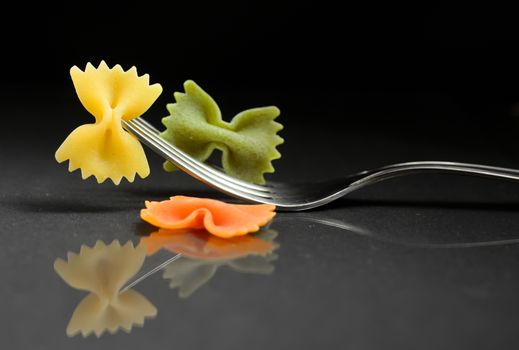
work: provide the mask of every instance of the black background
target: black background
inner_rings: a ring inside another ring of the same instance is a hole
[[[183,80],[193,79],[212,95],[222,108],[225,120],[246,108],[272,104],[280,107],[287,151],[304,143],[314,134],[342,128],[351,134],[366,135],[368,142],[382,134],[397,138],[412,148],[416,143],[430,148],[443,147],[499,150],[509,159],[504,165],[516,166],[516,132],[519,128],[519,68],[518,61],[519,33],[513,9],[475,5],[455,7],[451,5],[339,4],[334,1],[304,1],[292,2],[270,1],[151,1],[129,2],[75,1],[67,2],[14,3],[2,11],[2,98],[4,106],[16,110],[34,108],[41,114],[25,127],[24,132],[38,133],[45,127],[56,133],[48,140],[49,148],[55,148],[72,128],[91,119],[78,103],[69,75],[69,68],[77,64],[82,70],[88,61],[96,65],[104,58],[110,66],[120,63],[126,70],[135,64],[141,74],[149,72],[152,82],[161,83],[165,90],[146,117],[157,125],[166,114],[165,105],[172,101],[172,93],[182,89]],[[432,158],[451,159],[448,153],[414,154],[388,158],[386,162]],[[22,121],[13,114],[5,120],[16,128]],[[488,159],[471,159],[480,163]]]
[[[225,88],[245,91],[284,92],[269,97],[281,106],[289,98],[314,105],[329,91],[341,92],[344,104],[354,104],[369,97],[371,108],[391,104],[392,100],[414,102],[412,95],[418,93],[437,93],[464,107],[467,113],[494,111],[493,118],[505,110],[501,107],[517,101],[519,74],[517,62],[518,32],[513,10],[473,4],[457,8],[449,5],[413,6],[362,4],[339,4],[334,1],[299,1],[295,2],[269,1],[173,1],[167,2],[151,1],[129,2],[76,1],[72,2],[41,2],[34,4],[19,2],[2,10],[2,62],[3,66],[2,81],[5,85],[22,84],[26,90],[37,90],[43,88],[70,87],[68,69],[75,64],[82,68],[89,61],[96,64],[103,58],[111,65],[119,63],[126,68],[136,64],[141,73],[150,73],[153,81],[160,82],[168,96],[187,78],[194,79],[209,90],[218,91]],[[459,115],[468,120],[473,120],[473,116]]]
[[[68,79],[66,67],[76,64],[82,67],[87,61],[98,62],[102,59],[127,66],[135,65],[157,77],[164,85],[173,87],[186,78],[200,79],[211,84],[268,88],[282,87],[315,90],[328,87],[342,89],[417,89],[457,91],[469,88],[480,93],[501,90],[511,92],[519,74],[515,68],[518,37],[512,9],[475,5],[460,7],[433,5],[428,7],[364,4],[337,4],[333,1],[274,2],[270,1],[176,1],[166,2],[152,1],[128,2],[76,1],[72,2],[42,2],[35,4],[18,3],[3,9],[3,44],[4,78],[11,82],[29,82],[64,84]]]

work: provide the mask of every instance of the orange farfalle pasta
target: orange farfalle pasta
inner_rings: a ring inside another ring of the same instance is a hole
[[[160,202],[148,201],[145,202],[146,208],[141,210],[141,218],[151,224],[158,227],[169,229],[174,229],[189,228],[200,229],[204,228],[211,233],[222,238],[229,238],[244,235],[250,232],[256,232],[262,226],[269,222],[275,215],[275,206],[267,204],[249,205],[228,204],[217,200],[182,196],[174,196],[168,200]]]
[[[119,64],[110,69],[103,60],[97,69],[89,62],[84,72],[75,66],[71,68],[70,73],[78,96],[82,104],[96,119],[95,123],[82,125],[77,128],[69,135],[56,152],[55,157],[59,163],[69,160],[69,172],[80,168],[83,180],[94,174],[99,184],[109,178],[117,185],[124,176],[132,183],[136,173],[143,178],[149,175],[150,169],[143,148],[137,138],[122,129],[121,120],[131,120],[143,114],[154,102],[162,92],[162,87],[158,84],[149,85],[149,78],[148,74],[138,77],[135,66],[124,72]]]
[[[180,253],[184,256],[197,259],[206,260],[211,260],[234,259],[250,255],[264,255],[270,253],[275,247],[272,242],[258,238],[252,235],[241,236],[224,239],[211,234],[204,230],[182,229],[172,230],[162,228],[147,237],[141,238],[141,245],[145,247],[147,255],[152,255],[161,249],[165,249],[175,253]]]

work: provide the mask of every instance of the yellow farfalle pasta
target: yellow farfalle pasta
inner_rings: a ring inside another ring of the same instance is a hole
[[[125,72],[119,64],[110,69],[103,60],[97,69],[89,62],[83,72],[76,66],[71,68],[70,73],[78,96],[82,104],[96,119],[95,123],[82,125],[75,129],[66,139],[56,152],[55,157],[59,163],[69,160],[69,172],[80,168],[84,180],[93,174],[99,183],[103,182],[109,177],[117,186],[123,177],[127,178],[129,182],[133,182],[136,173],[143,178],[149,175],[149,166],[143,149],[137,138],[125,131],[121,125],[121,120],[130,120],[143,114],[154,102],[162,92],[162,88],[160,84],[149,85],[149,78],[148,74],[138,77],[135,66]]]

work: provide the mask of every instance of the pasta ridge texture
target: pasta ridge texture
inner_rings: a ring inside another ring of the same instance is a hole
[[[75,129],[65,140],[56,152],[55,157],[59,163],[69,160],[69,172],[80,168],[83,180],[94,175],[98,182],[103,183],[109,177],[117,186],[123,177],[127,178],[129,182],[133,182],[136,173],[143,178],[149,175],[150,169],[142,146],[135,136],[131,135],[122,128],[121,120],[130,120],[145,113],[163,91],[160,84],[149,85],[149,75],[138,76],[135,66],[125,72],[119,64],[110,69],[103,60],[97,68],[88,62],[84,71],[75,66],[71,68],[70,73],[77,94],[82,104],[95,118],[95,123],[82,125]]]
[[[166,126],[166,130],[161,133],[162,137],[200,161],[206,161],[216,148],[222,152],[222,166],[227,173],[241,179],[261,184],[265,183],[264,174],[274,172],[272,161],[281,157],[276,147],[285,141],[276,133],[284,127],[274,120],[279,116],[280,112],[278,108],[273,106],[249,109],[237,114],[230,123],[222,120],[220,109],[214,100],[193,81],[189,80],[184,83],[185,93],[177,92],[173,95],[177,103],[167,104],[170,115],[162,119],[162,123]],[[172,171],[178,169],[170,162],[166,162],[164,166],[165,170]]]
[[[275,215],[275,206],[268,204],[229,204],[221,201],[205,198],[201,198],[182,196],[174,196],[167,200],[159,202],[153,201],[145,201],[146,208],[141,210],[141,218],[145,221],[157,227],[168,229],[182,229],[186,228],[199,229],[205,229],[212,234],[222,238],[228,238],[245,235],[250,232],[255,232],[272,220]]]

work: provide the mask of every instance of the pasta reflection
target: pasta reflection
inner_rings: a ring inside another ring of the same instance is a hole
[[[173,289],[177,288],[179,297],[186,298],[190,296],[213,277],[219,268],[227,267],[237,272],[268,275],[274,271],[273,262],[278,258],[274,252],[280,245],[274,241],[277,235],[277,231],[271,230],[260,231],[256,234],[224,239],[214,236],[203,230],[166,230],[162,229],[141,240],[141,245],[145,246],[148,255],[152,255],[161,249],[165,249],[183,256],[165,267],[163,277],[169,281],[169,286]]]
[[[106,330],[113,335],[121,328],[129,333],[134,325],[143,326],[145,319],[156,316],[158,310],[143,295],[136,291],[131,289],[120,292],[122,286],[139,271],[145,259],[146,254],[142,246],[134,247],[131,240],[122,246],[116,239],[109,246],[99,240],[94,247],[82,246],[79,254],[68,252],[67,261],[57,258],[54,263],[54,268],[57,274],[72,288],[88,291],[88,295],[77,305],[67,326],[66,333],[70,338],[80,332],[84,338],[93,333],[99,338]]]

